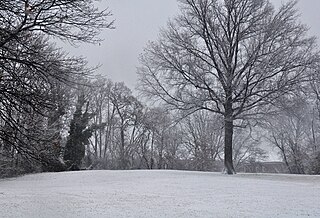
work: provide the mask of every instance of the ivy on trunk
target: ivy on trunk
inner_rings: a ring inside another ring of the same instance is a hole
[[[80,95],[76,106],[76,110],[70,125],[69,136],[65,148],[64,159],[66,166],[68,170],[79,170],[81,167],[81,162],[85,155],[85,146],[89,143],[89,139],[92,135],[92,128],[89,127],[88,124],[93,115],[93,114],[88,112],[89,102],[86,102],[84,95]],[[82,110],[84,106],[85,108],[84,113]]]

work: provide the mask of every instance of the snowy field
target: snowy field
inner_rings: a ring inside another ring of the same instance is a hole
[[[47,173],[31,175],[10,179],[0,180],[0,217],[78,217],[92,217],[117,218],[144,217],[148,218],[159,217],[179,217],[183,218],[192,217],[204,218],[209,217],[289,217],[320,217],[320,176],[312,176],[269,175],[241,174],[230,176],[217,173],[210,173],[175,171],[83,171],[81,172]]]

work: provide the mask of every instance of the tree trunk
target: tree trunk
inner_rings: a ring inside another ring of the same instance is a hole
[[[95,137],[94,144],[94,154],[96,161],[98,158],[98,139],[97,130],[94,130],[94,139]]]
[[[234,129],[233,123],[233,119],[232,102],[230,98],[228,98],[226,103],[225,106],[224,129],[225,129],[224,146],[224,160],[225,170],[227,174],[234,174],[236,173],[233,165],[233,127]]]
[[[153,130],[152,134],[151,147],[150,162],[150,169],[153,169],[154,161],[153,157],[154,149],[154,134],[155,134]]]
[[[159,158],[158,165],[158,169],[162,169],[163,165],[162,167],[163,163],[163,160],[162,151],[163,150],[159,151]]]
[[[126,169],[125,156],[125,140],[124,131],[123,127],[121,127],[120,134],[121,138],[120,149],[120,168],[121,170],[125,170]]]
[[[101,160],[102,156],[102,126],[101,128],[102,122],[102,108],[100,107],[102,107],[100,104],[99,109],[99,156]]]

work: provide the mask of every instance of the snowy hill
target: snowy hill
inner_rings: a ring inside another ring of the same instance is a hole
[[[243,174],[231,176],[214,173],[210,173],[175,171],[82,171],[80,172],[48,173],[31,175],[10,179],[0,180],[0,217],[116,217],[182,217],[289,217],[320,217],[320,176],[265,175]]]

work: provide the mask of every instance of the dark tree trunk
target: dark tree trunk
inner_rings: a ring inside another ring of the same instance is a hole
[[[235,174],[235,172],[233,164],[233,153],[232,149],[233,139],[233,121],[232,121],[225,119],[225,131],[224,150],[224,163],[227,174]]]
[[[95,142],[94,143],[94,154],[96,160],[98,157],[98,143],[97,145],[98,141],[97,130],[95,130],[94,133]]]
[[[285,153],[284,147],[281,145],[277,145],[280,149],[282,153],[283,157],[283,161],[285,162],[285,166],[286,165],[288,170],[291,175],[292,173],[292,171],[288,161],[287,157]]]
[[[125,153],[125,135],[123,127],[122,126],[120,133],[121,138],[120,153],[120,169],[125,170],[126,168]]]
[[[158,169],[162,169],[163,167],[163,162],[162,151],[160,151],[159,154],[159,160],[158,165]]]
[[[227,174],[234,174],[236,173],[233,165],[233,127],[234,129],[233,122],[233,116],[232,105],[232,101],[231,96],[227,101],[225,105],[225,110],[224,125],[225,129],[224,146],[224,160],[225,170]]]

